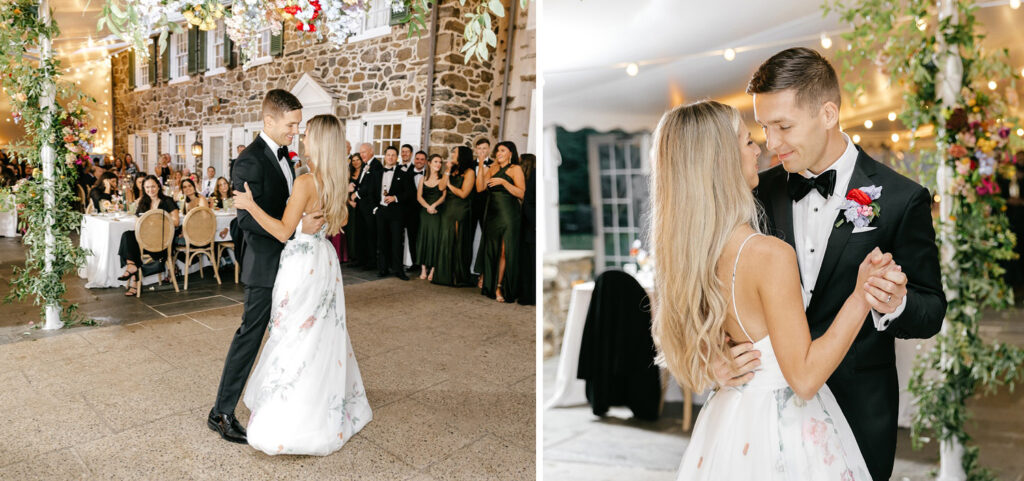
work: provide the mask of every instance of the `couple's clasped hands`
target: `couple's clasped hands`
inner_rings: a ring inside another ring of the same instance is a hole
[[[891,314],[900,306],[907,294],[907,277],[900,266],[894,262],[890,253],[883,253],[876,247],[867,255],[858,268],[857,284],[854,293],[855,297],[861,297],[871,309],[882,315]],[[754,370],[760,367],[761,352],[753,349],[751,341],[734,344],[730,337],[726,335],[726,342],[731,345],[729,355],[734,361],[733,365],[727,362],[716,362],[714,368],[715,379],[719,386],[734,387],[748,383],[754,376]]]
[[[247,181],[244,183],[245,191],[233,190],[233,204],[236,209],[249,211],[255,208],[259,208],[254,201]],[[303,234],[312,235],[319,231],[325,222],[322,212],[316,211],[317,212],[305,213],[301,222]]]

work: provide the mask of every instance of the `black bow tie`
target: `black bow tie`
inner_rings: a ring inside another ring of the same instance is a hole
[[[799,201],[809,193],[813,189],[817,190],[821,196],[827,199],[833,194],[836,178],[836,170],[829,170],[824,173],[814,178],[807,178],[798,174],[789,174],[788,179],[788,191],[790,196],[793,201]]]
[[[394,170],[393,166],[392,168],[384,168],[383,171],[386,172],[390,172],[394,171]]]
[[[289,160],[288,150],[287,146],[280,146],[277,150],[277,155],[278,159],[282,159]]]

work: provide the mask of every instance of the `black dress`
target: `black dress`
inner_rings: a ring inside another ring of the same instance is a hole
[[[123,233],[121,239],[118,252],[121,267],[125,266],[129,260],[138,266],[141,265],[141,261],[138,242],[135,236],[134,230],[130,230]],[[162,197],[160,201],[159,208],[166,212],[171,213],[178,210],[178,205],[169,197]],[[154,252],[146,251],[148,255],[157,260],[163,260],[167,252]],[[140,216],[146,212],[141,212],[137,207],[136,215]]]
[[[521,202],[503,186],[494,186],[487,189],[488,194],[483,219],[483,233],[477,257],[476,269],[483,277],[482,294],[492,298],[496,298],[496,292],[500,285],[505,302],[514,302],[519,292],[519,247],[521,223]],[[514,164],[510,163],[496,172],[492,178],[501,178],[512,184],[513,180],[507,171]],[[499,273],[499,264],[503,249],[505,261],[504,271]]]
[[[358,208],[349,204],[346,198],[346,204],[348,211],[348,221],[344,229],[345,239],[349,261],[353,263],[358,263],[366,261],[362,256],[363,246],[366,242],[364,235],[367,228],[364,217],[358,212]],[[356,175],[358,177],[349,179],[350,183],[354,183],[357,191],[358,191],[361,175]]]
[[[535,172],[526,179],[524,198],[522,209],[522,226],[520,234],[520,287],[518,303],[524,305],[536,305],[536,207]]]
[[[433,283],[443,285],[460,287],[473,285],[470,270],[473,236],[473,227],[471,223],[471,201],[469,197],[461,198],[450,191],[444,203],[444,208],[440,214],[440,233],[438,242],[440,246]],[[449,178],[450,185],[457,186],[461,189],[466,181],[465,173]]]

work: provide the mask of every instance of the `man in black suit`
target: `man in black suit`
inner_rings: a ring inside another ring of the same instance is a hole
[[[403,269],[403,250],[402,227],[404,204],[411,201],[406,188],[405,172],[396,167],[399,151],[393,146],[386,147],[383,167],[370,173],[359,187],[360,199],[373,207],[374,223],[370,224],[376,226],[377,256],[378,273],[380,277],[386,276],[389,269],[398,279],[409,280]]]
[[[247,211],[239,210],[236,219],[237,231],[242,235],[242,247],[239,253],[242,268],[241,277],[245,289],[244,308],[241,325],[235,333],[227,354],[215,404],[208,415],[208,426],[230,442],[246,443],[245,431],[234,416],[234,410],[251,370],[266,331],[270,315],[272,293],[283,244],[263,229]],[[264,126],[258,137],[238,156],[233,167],[231,183],[235,190],[244,190],[247,183],[257,205],[273,217],[281,219],[293,185],[294,175],[289,159],[287,146],[298,133],[297,128],[302,119],[300,101],[285,90],[271,90],[265,96],[262,107]],[[308,234],[314,234],[324,222],[320,213],[310,213],[303,218],[303,231]]]
[[[412,145],[408,144],[403,144],[400,148],[400,168],[406,172],[412,166],[413,154],[414,151]]]
[[[470,267],[471,271],[474,275],[480,274],[475,271],[475,260],[479,242],[482,242],[483,216],[486,205],[488,193],[487,186],[483,184],[482,179],[483,175],[489,168],[494,161],[490,156],[492,152],[489,139],[485,138],[481,138],[476,141],[474,149],[475,163],[475,173],[477,181],[477,185],[471,195],[471,227],[474,231],[474,235],[477,240],[474,244],[473,249],[473,260]]]
[[[405,203],[404,216],[404,230],[407,238],[412,261],[409,270],[418,270],[420,264],[416,253],[418,235],[420,223],[420,212],[422,208],[418,200],[418,187],[424,176],[426,166],[427,156],[424,151],[417,151],[413,157],[409,167],[405,169],[406,189],[409,193],[410,201]]]
[[[890,253],[902,270],[890,270],[880,279],[873,278],[867,290],[872,310],[842,362],[826,382],[849,422],[873,480],[889,480],[896,450],[898,392],[894,338],[928,338],[939,332],[946,309],[931,214],[931,197],[928,190],[869,157],[839,129],[840,89],[833,67],[816,51],[796,47],[777,54],[758,67],[746,90],[752,95],[756,120],[765,130],[768,148],[777,154],[782,164],[760,173],[756,195],[766,214],[770,232],[793,246],[797,255],[806,314],[812,338],[823,336],[855,286],[859,264],[874,247]],[[844,217],[843,204],[852,189],[882,190],[875,201],[881,213],[866,225],[856,226]],[[748,381],[753,373],[732,372],[717,375],[725,386]]]
[[[377,202],[371,199],[367,200],[358,191],[356,195],[357,211],[367,227],[364,234],[362,245],[358,246],[359,250],[357,257],[361,263],[361,267],[365,270],[371,270],[377,267],[376,263],[377,241],[374,213]],[[383,169],[381,161],[374,156],[373,144],[364,143],[359,146],[359,153],[365,165],[361,172],[358,184],[363,185],[365,180],[373,173]]]

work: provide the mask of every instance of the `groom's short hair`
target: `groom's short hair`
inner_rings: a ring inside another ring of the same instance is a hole
[[[267,92],[262,103],[262,116],[269,115],[276,118],[283,114],[294,110],[298,110],[302,108],[302,104],[294,95],[287,91],[282,89],[274,89]]]
[[[746,89],[747,94],[772,93],[791,89],[795,91],[798,105],[815,108],[831,100],[838,108],[841,104],[841,95],[837,75],[828,60],[812,49],[799,47],[782,50],[764,62],[753,75]]]

